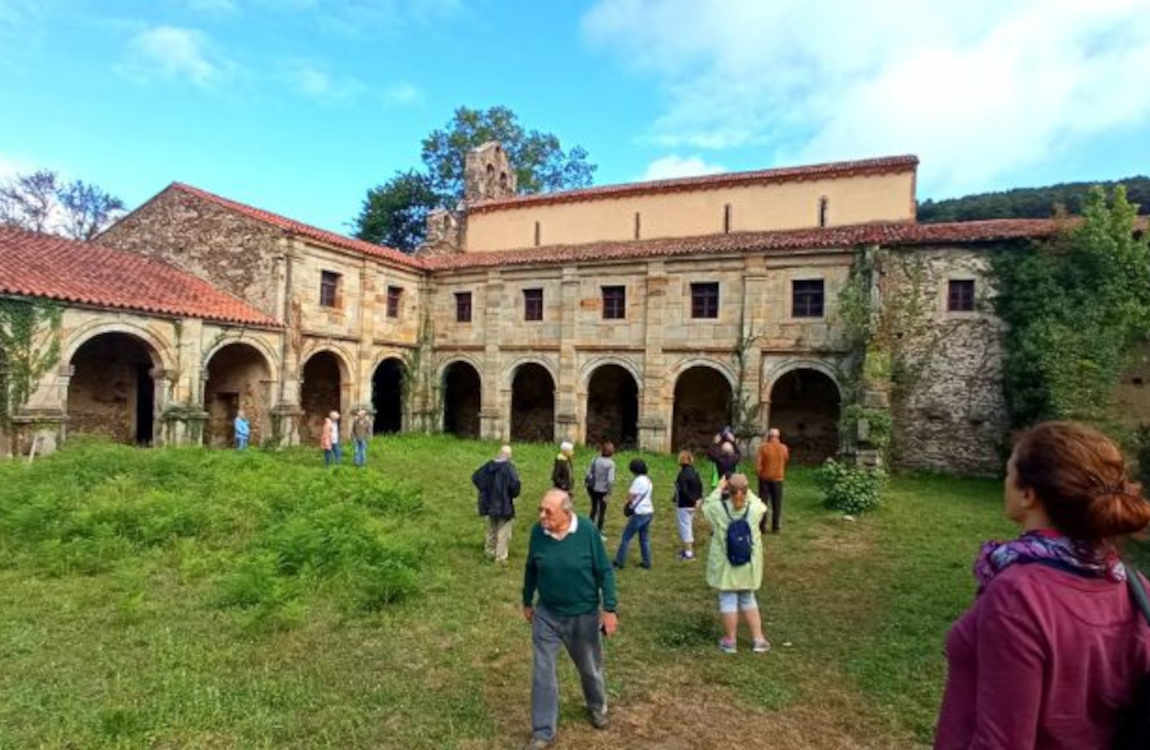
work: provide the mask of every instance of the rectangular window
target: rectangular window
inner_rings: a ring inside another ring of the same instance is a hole
[[[395,318],[399,317],[400,301],[402,293],[402,288],[393,286],[389,286],[387,290],[387,317],[391,318]]]
[[[320,305],[326,307],[337,307],[337,298],[340,276],[337,272],[323,271],[321,273],[320,298]]]
[[[625,286],[602,286],[603,316],[604,319],[625,319],[626,295],[626,290]]]
[[[526,289],[523,291],[524,297],[524,313],[526,321],[543,321],[543,289]]]
[[[457,322],[471,322],[472,317],[471,296],[471,292],[460,292],[455,293],[456,309],[456,318]]]
[[[634,217],[634,239],[640,239],[641,231],[641,220],[639,212],[635,212]]]
[[[948,299],[947,310],[954,312],[967,312],[974,311],[974,280],[950,280],[948,284]]]
[[[718,317],[719,285],[716,281],[708,283],[691,283],[692,318],[709,318],[713,319]]]
[[[822,197],[819,202],[818,225],[820,227],[826,227],[828,222],[828,212],[829,202],[826,197]]]
[[[817,318],[823,316],[824,308],[824,281],[820,280],[796,280],[792,282],[792,317],[808,317]]]
[[[723,223],[723,232],[728,234],[731,230],[731,204],[724,204]]]
[[[534,245],[539,246],[541,242],[541,227],[540,222],[536,221],[534,224]]]

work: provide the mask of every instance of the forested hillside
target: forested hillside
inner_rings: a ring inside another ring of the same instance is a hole
[[[937,201],[928,199],[918,204],[918,221],[923,222],[936,222],[1007,218],[1050,218],[1054,213],[1055,206],[1062,206],[1069,214],[1080,214],[1089,188],[1096,183],[1088,182],[1076,182],[1033,188],[1018,188],[1006,191],[984,193]],[[1150,215],[1150,177],[1134,176],[1120,180],[1101,183],[1108,192],[1117,184],[1125,184],[1129,201],[1139,205],[1139,214]]]

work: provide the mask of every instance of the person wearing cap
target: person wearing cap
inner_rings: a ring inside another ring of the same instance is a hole
[[[356,466],[361,467],[365,466],[367,445],[372,436],[373,424],[365,409],[360,408],[353,422],[352,429],[352,434],[354,446],[354,462]]]

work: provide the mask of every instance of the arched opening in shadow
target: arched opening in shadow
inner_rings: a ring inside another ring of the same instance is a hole
[[[154,436],[155,404],[155,384],[151,373],[155,365],[150,346],[141,339],[130,334],[115,332],[100,334],[88,340],[77,349],[70,362],[74,370],[67,391],[68,433],[103,436],[119,442],[131,444],[150,444]]]
[[[605,441],[611,441],[619,448],[635,448],[638,441],[638,386],[634,378],[626,368],[616,364],[605,364],[595,369],[588,383],[586,426],[586,444],[591,445],[600,445]]]
[[[375,413],[373,431],[377,433],[393,433],[401,431],[403,426],[403,385],[405,369],[403,362],[398,358],[392,357],[384,360],[378,365],[372,379],[372,403]]]
[[[443,376],[444,408],[444,418],[443,429],[447,433],[466,438],[478,438],[480,434],[481,383],[479,374],[473,366],[463,361],[456,361],[447,366]]]
[[[303,369],[303,380],[301,388],[301,407],[304,413],[300,430],[300,439],[303,444],[318,444],[324,420],[331,411],[340,411],[343,379],[342,365],[336,355],[329,351],[320,351],[307,360]],[[341,434],[341,440],[347,435]]]
[[[525,363],[517,368],[512,383],[511,416],[511,440],[522,442],[552,442],[554,438],[554,395],[555,387],[553,379],[547,369],[536,363]]]
[[[264,355],[252,345],[237,342],[226,345],[213,354],[208,363],[203,406],[208,415],[204,436],[204,445],[214,447],[234,446],[234,419],[242,408],[251,427],[250,444],[258,446],[270,433],[269,410],[270,406],[272,381],[270,368]]]
[[[675,384],[672,429],[672,446],[675,451],[684,449],[698,451],[706,449],[711,443],[714,435],[731,422],[732,390],[729,382],[718,369],[704,365],[690,367],[680,375]]]
[[[770,427],[779,429],[782,441],[790,447],[791,461],[799,463],[818,463],[836,454],[839,448],[839,433],[838,429],[840,398],[838,387],[828,375],[813,369],[802,368],[789,371],[777,379],[771,389],[770,402]]]

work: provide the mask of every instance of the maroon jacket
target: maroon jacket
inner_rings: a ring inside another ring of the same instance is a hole
[[[1037,563],[1012,565],[995,577],[966,613],[953,626],[947,638],[948,677],[935,742],[935,750],[1100,750],[1111,747],[1119,711],[1129,704],[1139,680],[1150,671],[1150,627],[1130,597],[1127,585],[1105,579],[1085,578]]]

